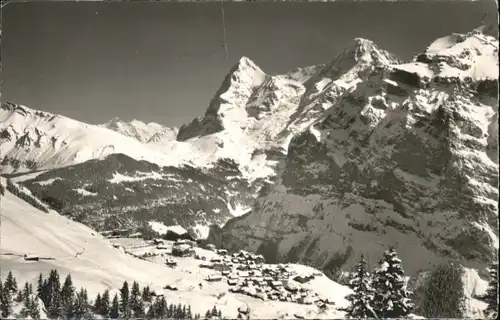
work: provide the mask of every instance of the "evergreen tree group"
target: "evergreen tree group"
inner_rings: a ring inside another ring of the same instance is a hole
[[[10,270],[4,283],[0,279],[0,314],[1,318],[9,318],[12,314],[12,306],[14,301],[22,304],[22,308],[20,311],[20,316],[24,318],[29,317],[36,319],[40,319],[40,312],[38,298],[33,292],[33,288],[30,283],[26,282],[22,290],[18,290],[17,281]]]
[[[208,309],[205,314],[205,319],[222,319],[222,314],[221,310],[218,310],[215,305],[214,305],[212,309]],[[199,317],[198,318],[199,320]]]
[[[394,248],[390,248],[389,250],[385,251],[380,262],[380,266],[370,275],[367,270],[366,263],[362,255],[360,260],[356,265],[355,270],[348,285],[354,292],[346,297],[349,302],[348,307],[343,310],[348,318],[401,318],[406,316],[413,311],[414,305],[411,301],[410,297],[411,293],[406,288],[406,283],[402,264]]]
[[[423,299],[421,307],[421,312],[424,317],[433,318],[463,318],[465,310],[465,299],[464,284],[462,278],[463,272],[460,266],[452,263],[442,264],[433,269],[426,280],[423,290]]]
[[[141,289],[137,282],[133,282],[130,289],[127,281],[124,282],[119,292],[112,297],[108,289],[98,294],[92,304],[89,301],[87,290],[83,287],[76,291],[70,274],[67,275],[62,285],[57,270],[51,270],[47,279],[41,273],[38,278],[36,292],[30,283],[26,282],[22,290],[18,290],[17,283],[11,271],[3,283],[0,279],[0,318],[8,318],[13,316],[12,311],[13,302],[24,303],[19,315],[24,318],[29,317],[40,320],[40,300],[45,307],[49,319],[93,319],[95,314],[107,318],[116,319],[149,318],[201,319],[200,314],[193,314],[192,310],[190,305],[168,303],[163,295],[159,296],[147,286]],[[221,311],[214,307],[210,312],[210,318],[222,318]]]

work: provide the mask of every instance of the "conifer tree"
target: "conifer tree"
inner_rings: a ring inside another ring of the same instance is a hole
[[[41,299],[47,309],[49,307],[50,299],[50,290],[47,278],[43,280],[42,288]]]
[[[150,299],[150,290],[149,286],[146,286],[145,288],[144,286],[141,297],[143,301],[150,302],[151,302]]]
[[[122,317],[125,318],[130,318],[131,316],[130,303],[130,296],[129,289],[127,281],[126,280],[123,284],[122,288],[120,290],[120,312]]]
[[[118,319],[119,315],[119,301],[118,296],[116,293],[113,298],[110,310],[109,317],[112,319]]]
[[[183,319],[182,310],[182,305],[183,304],[179,303],[176,308],[176,317],[179,318]]]
[[[48,281],[48,289],[49,299],[48,297],[49,302],[47,308],[48,316],[51,318],[58,318],[62,316],[61,288],[59,276],[57,269],[53,269],[50,273]]]
[[[163,295],[160,300],[160,302],[158,312],[158,317],[165,317],[169,311],[172,316],[173,310],[173,308],[170,308],[169,310],[167,302],[164,297]],[[173,306],[171,305],[170,305],[171,307]]]
[[[7,318],[12,312],[12,302],[11,293],[9,289],[4,286],[6,285],[2,285],[1,280],[0,282],[0,314],[1,318]]]
[[[66,317],[70,318],[72,317],[74,313],[75,295],[75,289],[72,281],[71,274],[68,274],[65,279],[64,283],[61,290],[61,301],[63,312],[66,316]]]
[[[462,277],[463,272],[460,266],[452,263],[446,263],[438,266],[431,272],[424,285],[423,299],[422,304],[422,315],[429,318],[463,318],[465,309],[465,300],[464,285]]]
[[[130,297],[130,308],[134,317],[139,318],[144,316],[144,304],[141,298],[141,294],[139,285],[135,280],[133,283],[131,292]]]
[[[378,317],[385,318],[401,318],[406,316],[412,312],[414,308],[414,304],[410,300],[410,293],[406,288],[404,273],[401,261],[398,257],[394,248],[391,248],[384,252],[382,260],[380,262],[380,267],[375,271],[372,286],[375,291],[373,308]]]
[[[498,261],[495,256],[494,260],[489,269],[490,280],[488,286],[486,294],[484,298],[485,302],[488,304],[485,311],[487,316],[493,318],[497,318],[498,314],[498,296],[499,298],[498,291]]]
[[[4,285],[4,289],[10,291],[11,296],[13,296],[17,293],[18,289],[17,282],[11,271],[10,270],[5,281]]]
[[[191,306],[190,304],[187,309],[186,315],[187,319],[193,319],[192,311]]]
[[[27,282],[26,281],[22,291],[22,300],[20,300],[25,302],[28,301],[28,305],[29,303],[30,294],[29,283]]]
[[[168,306],[168,310],[166,312],[167,318],[170,318],[175,316],[174,313],[174,306],[173,304],[169,304]]]
[[[30,302],[31,304],[31,300],[29,296],[25,296],[24,300],[23,301],[23,307],[20,311],[20,315],[22,318],[26,318],[29,316],[31,307]]]
[[[23,290],[19,290],[17,294],[15,299],[14,300],[19,303],[22,302],[23,302],[24,298],[25,294],[24,296],[24,292]]]
[[[29,314],[31,317],[32,318],[36,320],[40,319],[40,313],[38,299],[37,297],[33,298],[30,299],[32,299],[30,305],[30,310]]]
[[[222,312],[219,308],[218,313],[218,315],[217,315],[219,319],[222,319]]]
[[[43,281],[43,276],[41,272],[38,278],[37,285],[37,294],[39,298],[42,298]]]
[[[212,313],[211,310],[207,310],[205,316],[205,318],[210,319],[212,317]]]
[[[98,293],[95,300],[94,305],[94,309],[97,314],[101,314],[101,310],[102,306],[101,296],[100,293]]]
[[[87,290],[82,287],[76,295],[74,311],[76,319],[83,319],[81,318],[87,319],[91,318],[91,315],[89,305]]]
[[[371,281],[370,274],[367,272],[366,263],[362,254],[360,260],[356,265],[354,273],[349,283],[349,286],[354,292],[346,297],[346,298],[350,303],[348,307],[344,310],[348,318],[372,318],[376,317],[375,311],[373,309],[374,290],[371,286]]]
[[[108,316],[110,312],[110,294],[108,289],[106,289],[103,294],[101,300],[101,305],[100,314],[105,317],[109,317]]]

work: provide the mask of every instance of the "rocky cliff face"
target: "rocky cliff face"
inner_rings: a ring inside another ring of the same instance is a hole
[[[289,145],[282,176],[268,194],[258,199],[255,208],[248,214],[230,221],[222,231],[222,241],[226,247],[250,249],[262,253],[271,261],[301,261],[327,269],[348,267],[363,252],[372,266],[389,245],[395,245],[408,271],[412,275],[440,260],[456,259],[471,267],[483,268],[498,245],[497,205],[498,193],[498,101],[492,93],[498,79],[498,40],[476,30],[468,34],[439,39],[412,63],[400,64],[387,60],[370,61],[353,88],[334,99],[321,119],[293,137]],[[327,94],[320,88],[318,95]]]

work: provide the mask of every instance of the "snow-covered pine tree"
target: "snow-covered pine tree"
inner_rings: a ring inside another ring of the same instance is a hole
[[[30,305],[30,311],[29,315],[32,316],[30,317],[36,320],[40,319],[40,312],[39,308],[38,297],[34,297],[36,298],[30,298],[32,299]]]
[[[23,295],[23,307],[20,311],[20,315],[22,318],[26,318],[29,316],[31,307],[31,300],[29,296],[30,295]]]
[[[462,278],[463,271],[460,266],[452,263],[440,264],[432,270],[424,285],[423,297],[421,311],[423,316],[427,318],[463,318],[465,309],[465,299],[464,284]]]
[[[218,311],[215,305],[214,305],[211,311],[211,315],[215,317],[218,315]]]
[[[9,271],[9,272],[6,279],[4,283],[4,289],[10,291],[11,296],[15,296],[15,293],[16,295],[18,289],[17,282],[11,271]]]
[[[110,310],[109,317],[112,319],[117,319],[119,316],[119,301],[118,296],[116,293],[113,298]]]
[[[493,318],[497,318],[498,314],[498,301],[499,297],[498,292],[498,261],[495,256],[494,260],[489,269],[490,279],[485,297],[484,298],[485,302],[488,304],[485,312],[487,316]]]
[[[371,277],[367,270],[363,254],[355,267],[355,271],[349,282],[349,286],[354,292],[346,297],[346,298],[350,303],[348,307],[344,310],[347,318],[374,318],[377,316],[373,308],[374,291],[371,285]]]
[[[375,291],[373,308],[379,318],[398,318],[405,317],[413,311],[414,305],[411,301],[410,297],[411,293],[406,288],[406,283],[402,263],[393,247],[385,251],[380,262],[380,267],[374,271],[372,286]]]

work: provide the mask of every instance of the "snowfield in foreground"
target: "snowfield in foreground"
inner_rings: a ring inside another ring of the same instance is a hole
[[[344,297],[351,290],[330,280],[323,275],[313,280],[310,285],[321,295],[336,303],[321,313],[317,306],[275,301],[262,301],[245,295],[228,292],[228,285],[224,282],[211,283],[204,280],[209,270],[199,268],[200,261],[193,258],[184,258],[177,268],[173,269],[167,266],[139,259],[127,254],[122,250],[114,248],[108,240],[89,228],[55,213],[45,213],[34,208],[6,190],[2,197],[0,250],[1,276],[3,280],[11,269],[19,284],[29,280],[35,285],[40,272],[47,276],[52,268],[58,269],[63,278],[70,271],[76,287],[85,286],[91,299],[108,287],[114,294],[124,281],[138,281],[141,286],[148,285],[159,293],[163,293],[168,301],[192,305],[194,312],[203,313],[215,305],[228,317],[234,317],[238,314],[237,308],[249,306],[252,318],[294,318],[294,314],[308,318],[341,318],[344,314],[335,309],[346,304]],[[53,260],[27,261],[23,259],[23,254],[34,254],[42,258],[53,258]],[[180,290],[174,292],[161,289],[168,284],[176,284]],[[298,272],[305,269],[312,269],[304,266],[294,265]],[[207,257],[211,252],[201,249],[195,249],[206,253]],[[1,182],[5,187],[5,179]],[[200,281],[203,286],[199,287]]]

